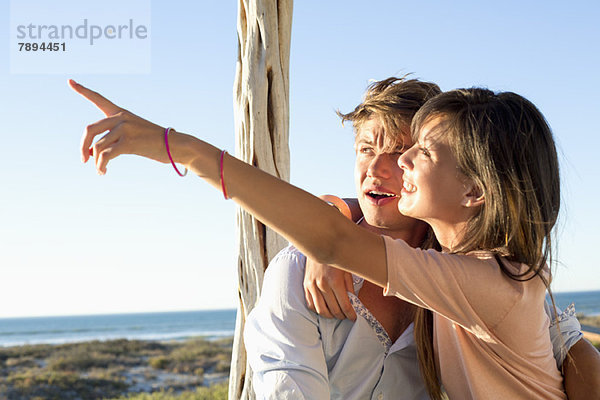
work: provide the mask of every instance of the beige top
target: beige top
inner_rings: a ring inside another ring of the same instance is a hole
[[[539,277],[522,283],[511,279],[502,272],[492,254],[488,252],[474,252],[467,255],[453,255],[430,250],[413,249],[403,241],[384,237],[387,258],[388,284],[384,294],[397,296],[409,302],[434,311],[434,347],[442,384],[451,399],[566,399],[561,375],[557,369],[548,332],[549,320],[544,310],[545,286]],[[527,267],[507,262],[506,266],[514,268],[515,272]]]

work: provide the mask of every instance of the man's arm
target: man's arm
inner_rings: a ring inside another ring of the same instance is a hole
[[[557,365],[562,368],[566,393],[570,400],[577,400],[600,399],[600,355],[593,345],[583,338],[580,324],[576,317],[574,306],[570,306],[562,313],[559,309],[552,313],[553,307],[546,302],[545,306],[546,312],[550,317],[550,336]],[[557,319],[559,328],[557,330]]]
[[[309,309],[326,318],[331,318],[356,320],[356,313],[349,300],[348,292],[354,293],[353,281],[352,274],[333,267],[328,265],[322,264],[309,258],[306,262],[304,280],[303,282],[306,302]],[[362,211],[356,198],[346,198],[342,199],[333,195],[324,195],[319,197],[339,209],[342,214],[356,223],[363,217]]]
[[[567,394],[569,400],[593,400],[600,399],[600,354],[592,344],[585,339],[579,339],[570,349],[568,353],[571,358],[567,357],[563,365],[564,381]]]
[[[249,362],[253,372],[253,385],[258,399],[326,399],[330,398],[327,368],[318,323],[318,317],[306,307],[302,285],[305,257],[296,250],[285,249],[272,260],[265,274],[261,296],[257,305],[248,317],[244,334],[245,343]]]

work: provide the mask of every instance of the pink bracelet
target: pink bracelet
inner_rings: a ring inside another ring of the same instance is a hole
[[[227,194],[224,178],[224,172],[223,168],[224,154],[227,153],[226,150],[222,150],[220,156],[220,181],[223,195],[225,200],[228,200],[229,198]]]
[[[164,135],[167,153],[170,161],[173,167],[179,176],[184,177],[187,173],[188,171],[186,167],[185,170],[183,174],[179,171],[172,157],[170,150],[168,139],[168,134],[173,130],[174,132],[174,128],[169,127],[165,129],[165,137]]]

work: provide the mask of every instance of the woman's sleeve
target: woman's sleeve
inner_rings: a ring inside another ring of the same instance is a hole
[[[418,306],[429,309],[459,324],[468,330],[493,329],[508,313],[516,303],[519,295],[517,286],[507,281],[493,257],[486,253],[480,257],[442,253],[432,250],[413,249],[402,240],[395,240],[384,236],[387,265],[387,284],[384,295],[394,295]]]

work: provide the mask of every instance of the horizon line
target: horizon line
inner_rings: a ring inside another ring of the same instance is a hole
[[[192,309],[170,310],[148,311],[134,311],[112,312],[104,312],[81,314],[82,313],[70,314],[62,314],[40,315],[36,315],[0,316],[0,320],[34,318],[50,318],[73,317],[107,316],[126,315],[153,314],[161,314],[195,312],[227,311],[237,311],[237,308],[218,308],[210,309]]]

